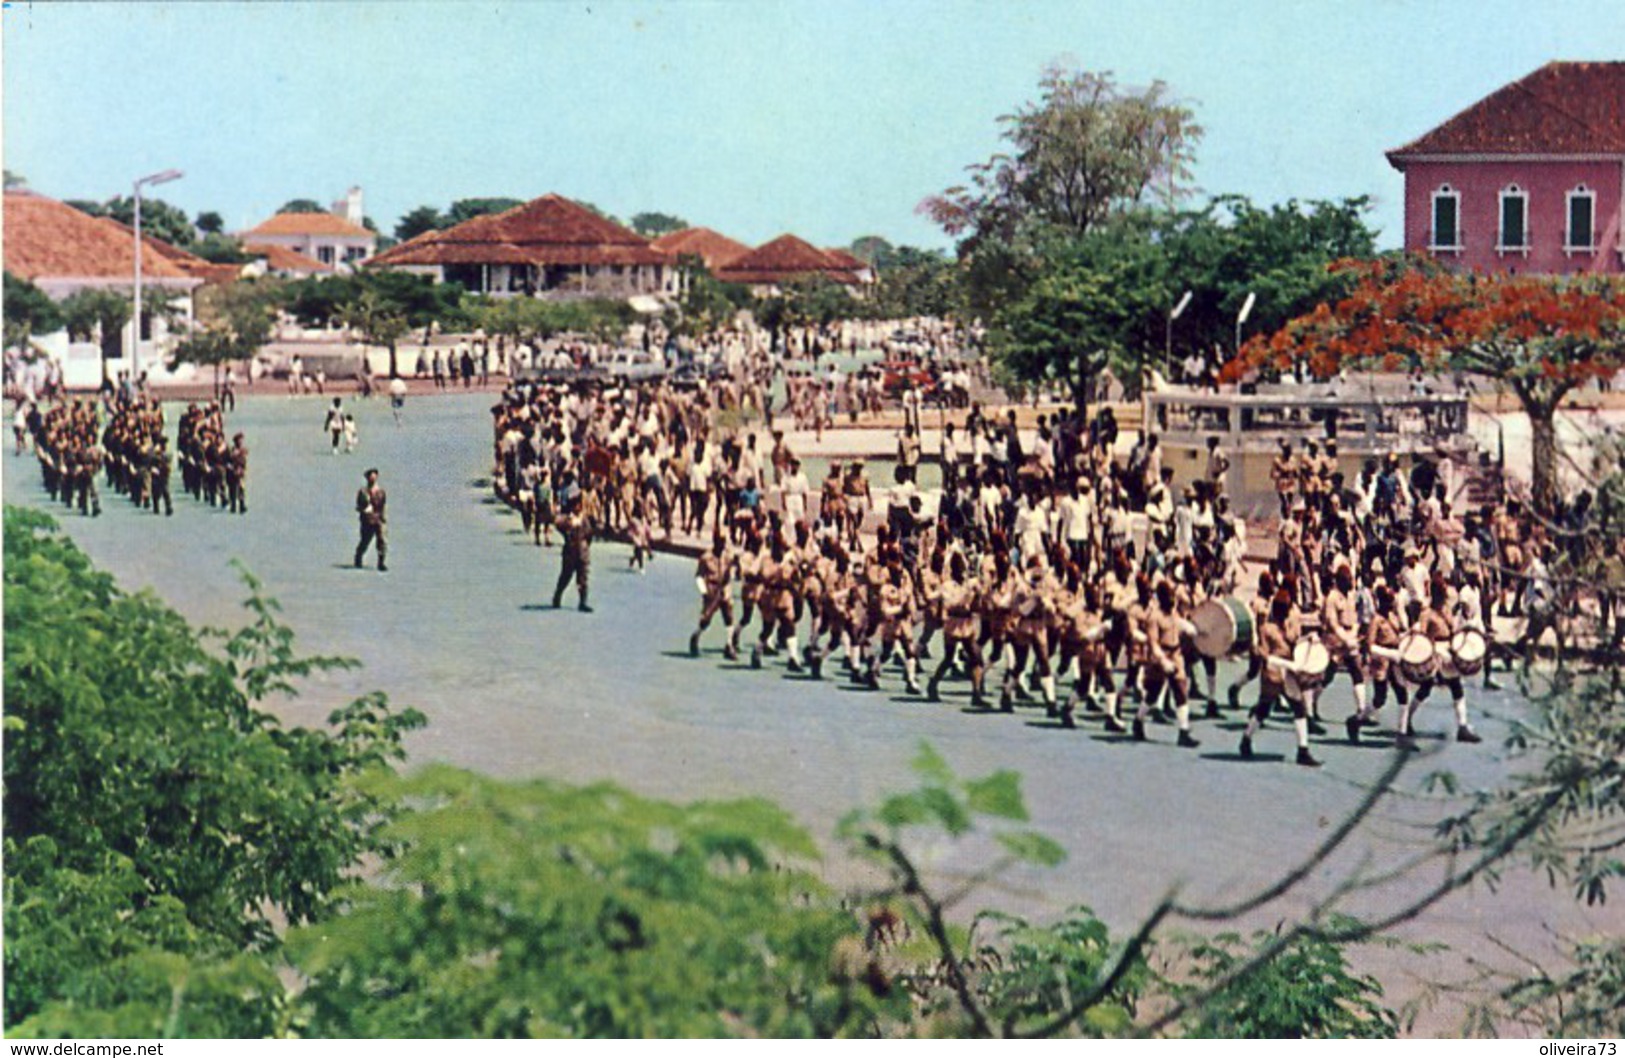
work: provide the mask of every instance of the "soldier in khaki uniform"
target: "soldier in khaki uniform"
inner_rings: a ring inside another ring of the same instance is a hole
[[[585,479],[581,490],[570,510],[560,520],[560,527],[563,533],[562,566],[552,600],[553,609],[561,608],[563,594],[573,578],[576,582],[578,597],[578,610],[585,613],[594,612],[588,602],[590,576],[590,546],[602,517],[602,511],[597,492],[590,479]]]
[[[382,487],[378,485],[379,472],[375,467],[365,471],[365,484],[357,492],[355,503],[360,525],[360,540],[354,554],[354,566],[360,569],[366,549],[375,541],[377,550],[377,567],[380,572],[387,572],[386,495]]]

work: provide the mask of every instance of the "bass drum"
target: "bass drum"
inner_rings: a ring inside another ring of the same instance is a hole
[[[1398,662],[1401,673],[1407,681],[1418,684],[1432,681],[1437,673],[1437,658],[1432,641],[1426,636],[1416,632],[1410,632],[1401,637],[1398,647]]]
[[[1232,597],[1206,599],[1192,612],[1191,619],[1197,630],[1193,641],[1196,650],[1204,657],[1218,659],[1247,651],[1253,646],[1255,632],[1253,614],[1246,604]]]
[[[1456,633],[1448,643],[1455,670],[1462,676],[1473,676],[1483,669],[1487,655],[1487,641],[1483,634],[1475,629],[1465,629]]]
[[[1288,669],[1286,673],[1286,687],[1289,698],[1300,701],[1308,694],[1324,686],[1330,666],[1330,653],[1318,639],[1306,639],[1299,642],[1294,649],[1293,658],[1294,669]]]

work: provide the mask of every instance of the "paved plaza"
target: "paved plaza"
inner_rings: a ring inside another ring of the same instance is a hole
[[[963,776],[1009,767],[1022,773],[1035,825],[1070,849],[1069,862],[1053,871],[1012,874],[978,900],[1041,916],[1086,903],[1119,929],[1130,927],[1169,885],[1184,883],[1191,899],[1237,897],[1286,871],[1322,840],[1387,762],[1386,738],[1357,748],[1330,737],[1315,749],[1327,766],[1314,772],[1290,765],[1291,728],[1277,722],[1259,736],[1259,760],[1236,759],[1237,721],[1197,722],[1198,751],[1174,749],[1172,727],[1153,727],[1151,745],[1124,745],[1090,722],[1066,732],[1029,707],[1011,715],[970,713],[966,684],[950,684],[943,704],[906,699],[897,675],[878,693],[791,677],[776,662],[759,672],[720,658],[721,629],[714,625],[702,660],[684,653],[697,608],[691,560],[662,555],[643,576],[627,571],[625,547],[601,543],[593,547],[593,615],[547,608],[560,552],[533,546],[515,516],[489,499],[491,393],[410,399],[398,428],[385,401],[349,402],[360,424],[361,448],[354,455],[329,455],[321,397],[252,396],[229,420],[251,447],[247,516],[231,516],[179,496],[173,519],[137,512],[121,497],[105,494],[99,520],[56,511],[73,538],[127,589],[151,588],[197,624],[237,624],[245,592],[229,562],[238,558],[280,602],[305,651],[355,656],[365,668],[313,680],[302,697],[274,706],[290,722],[317,723],[343,699],[377,688],[429,715],[429,725],[409,741],[414,762],[443,761],[502,776],[616,781],[644,794],[687,800],[762,795],[787,806],[817,836],[828,839],[842,814],[911,784],[907,763],[921,740],[933,744]],[[1496,782],[1508,769],[1500,744],[1517,699],[1473,690],[1471,701],[1485,744],[1474,748],[1443,741],[1401,781],[1413,795],[1392,799],[1342,857],[1251,924],[1272,927],[1362,858],[1389,864],[1416,848],[1444,807],[1419,795],[1425,773],[1449,768],[1468,789]],[[1475,955],[1495,956],[1485,931],[1539,958],[1552,952],[1551,931],[1573,935],[1625,929],[1625,915],[1615,905],[1587,912],[1567,892],[1515,871],[1497,894],[1478,888],[1445,901],[1411,932]],[[389,498],[390,573],[349,567],[357,535],[353,498],[369,466],[377,466]],[[7,503],[46,504],[33,459],[5,455],[4,493]],[[1393,908],[1425,885],[1419,877],[1367,895],[1359,909]],[[942,872],[973,869],[990,851],[973,843],[936,859]],[[1423,732],[1453,728],[1447,702],[1432,702],[1418,718]],[[1342,681],[1325,706],[1334,733],[1350,707]],[[850,878],[849,868],[832,856],[830,874]]]

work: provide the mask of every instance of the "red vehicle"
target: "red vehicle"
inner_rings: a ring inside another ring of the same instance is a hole
[[[922,396],[928,395],[936,388],[937,380],[932,371],[919,361],[898,359],[885,361],[878,365],[882,375],[883,392],[891,396],[897,396],[907,383],[911,383],[921,390]]]

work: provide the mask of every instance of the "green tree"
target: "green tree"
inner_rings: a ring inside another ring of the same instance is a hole
[[[196,217],[196,229],[205,235],[220,235],[224,233],[224,221],[221,215],[215,211],[202,211]]]
[[[64,325],[63,313],[57,303],[31,282],[6,271],[3,276],[4,341],[6,348],[28,352],[33,335],[50,333],[62,329]]]
[[[181,249],[188,249],[195,240],[196,232],[185,211],[163,200],[142,196],[142,235],[160,240]],[[118,196],[105,203],[105,215],[128,227],[134,226],[134,199],[127,196]]]
[[[879,236],[871,235],[861,237],[853,241],[849,248],[850,252],[868,263],[877,270],[892,266],[895,249],[889,241]]]
[[[130,299],[112,290],[87,288],[76,292],[65,299],[61,304],[63,319],[71,339],[79,341],[97,341],[101,346],[103,384],[108,380],[108,360],[122,358],[122,330],[131,321],[133,306]]]
[[[325,327],[339,321],[345,306],[359,297],[362,287],[359,277],[348,275],[309,276],[289,283],[282,288],[283,308],[303,325],[309,327]]]
[[[632,215],[629,225],[637,233],[649,238],[655,238],[661,235],[685,229],[691,226],[687,220],[678,216],[657,212],[641,212]]]
[[[40,513],[7,507],[4,538],[5,703],[5,1013],[9,1034],[92,1033],[151,1036],[166,1030],[235,1035],[269,1032],[283,995],[274,974],[254,953],[274,946],[278,922],[304,922],[324,911],[335,888],[365,858],[390,851],[379,830],[388,808],[354,780],[401,757],[401,736],[424,719],[414,711],[392,712],[382,695],[365,696],[333,712],[328,731],[284,727],[259,706],[268,696],[294,693],[294,681],[312,673],[354,666],[346,659],[298,656],[272,602],[247,575],[249,624],[234,632],[208,632],[220,651],[208,650],[185,621],[150,595],[123,593]]]
[[[744,285],[724,283],[713,276],[697,256],[685,256],[679,264],[685,275],[682,294],[678,301],[676,328],[680,333],[692,337],[713,333],[733,323],[740,310],[751,303],[750,291]]]
[[[1176,347],[1234,351],[1235,319],[1248,293],[1256,294],[1255,308],[1247,324],[1251,333],[1268,333],[1324,302],[1335,302],[1353,287],[1349,274],[1328,267],[1337,260],[1369,258],[1375,254],[1375,233],[1369,226],[1370,201],[1364,196],[1334,201],[1288,202],[1263,208],[1241,195],[1221,195],[1199,210],[1159,215],[1147,235],[1165,249],[1172,295],[1191,290],[1194,299],[1173,330]]]
[[[499,197],[480,197],[457,200],[451,204],[445,215],[443,227],[450,227],[480,216],[504,212],[524,204],[520,199]]]
[[[328,208],[310,198],[296,198],[285,203],[276,211],[280,213],[319,214],[329,212]]]
[[[426,232],[440,229],[446,226],[446,222],[436,207],[425,205],[416,208],[404,215],[396,225],[394,231],[395,237],[403,242]]]
[[[213,367],[215,393],[219,395],[221,365],[252,358],[271,336],[281,293],[276,283],[263,283],[245,280],[230,285],[204,287],[196,297],[196,315],[201,327],[180,341],[172,354],[172,364],[190,363]]]
[[[90,200],[70,199],[64,202],[75,209],[94,217],[102,217],[107,215],[107,211],[103,203]]]
[[[389,299],[387,295],[376,289],[364,288],[354,300],[344,303],[339,310],[339,318],[346,327],[357,333],[365,344],[386,347],[389,355],[389,378],[399,378],[398,353],[398,342],[411,328],[403,307]]]
[[[219,233],[212,233],[204,236],[192,245],[190,252],[212,263],[233,264],[245,264],[253,260],[253,256],[247,253],[238,239]]]
[[[1186,179],[1202,132],[1189,109],[1171,100],[1168,87],[1159,80],[1140,93],[1121,89],[1110,74],[1070,70],[1057,66],[1046,71],[1040,82],[1041,99],[1000,118],[1010,150],[972,167],[970,187],[955,187],[922,203],[921,209],[953,236],[966,236],[970,245],[989,234],[1009,240],[1032,226],[1052,226],[1080,236],[1114,215],[1140,208],[1155,191],[1170,205]]]
[[[3,174],[4,186],[4,190],[24,189],[27,185],[27,180],[22,174],[6,169]]]
[[[1108,368],[1133,390],[1137,389],[1140,363],[1163,307],[1170,304],[1166,265],[1158,246],[1144,238],[1139,226],[1126,220],[1100,228],[1088,238],[1063,242],[1044,258],[1037,275],[1021,293],[994,311],[990,338],[997,361],[1017,380],[1035,383],[1061,382],[1069,386],[1080,407],[1091,401],[1101,374]]]
[[[877,280],[872,295],[873,313],[880,318],[904,318],[917,316],[948,317],[956,314],[961,306],[960,274],[956,264],[939,251],[921,250],[910,245],[887,250],[881,257],[885,264],[878,265]]]

